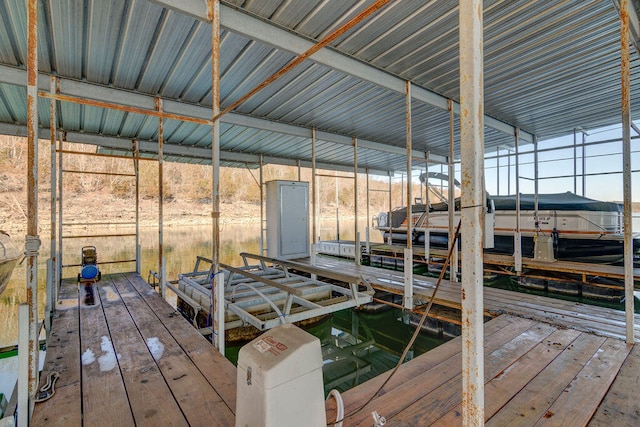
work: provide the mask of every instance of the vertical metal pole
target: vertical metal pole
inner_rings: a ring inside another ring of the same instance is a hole
[[[448,239],[449,245],[456,245],[452,253],[449,269],[450,273],[450,280],[454,282],[458,280],[457,274],[458,270],[458,255],[457,241],[455,238],[455,226],[454,222],[455,210],[455,190],[454,177],[455,173],[454,152],[454,121],[455,119],[453,106],[453,102],[450,98],[448,101],[449,119],[449,148],[448,171]]]
[[[370,218],[370,191],[369,170],[370,169],[366,168],[366,225],[367,223],[366,230],[366,251],[368,255],[370,251],[370,222],[369,224]]]
[[[497,195],[500,195],[500,148],[497,148],[496,153],[497,153],[496,158],[496,175]]]
[[[632,224],[632,191],[630,129],[630,58],[629,35],[629,0],[620,0],[621,34],[621,95],[623,147],[623,182],[624,214],[623,218],[624,228],[624,252],[625,286],[626,337],[626,341],[629,345],[634,343],[634,300],[633,253]]]
[[[339,185],[337,171],[335,173],[335,195],[336,217],[336,239],[338,242],[339,245],[340,243],[340,234],[339,213]]]
[[[539,233],[540,229],[539,225],[538,212],[538,203],[539,183],[538,176],[539,178],[538,149],[538,141],[537,136],[534,135],[533,141],[534,149],[534,222],[536,237]]]
[[[56,233],[57,221],[56,203],[57,179],[57,166],[56,155],[57,133],[57,103],[54,99],[50,99],[50,125],[50,161],[51,165],[50,176],[50,190],[51,194],[50,201],[51,218],[50,223],[50,279],[47,283],[47,300],[45,308],[45,316],[46,328],[49,333],[50,330],[51,312],[55,310],[56,290],[58,286],[57,265],[56,249],[57,237]],[[50,76],[50,93],[57,93],[57,78],[54,76]]]
[[[18,407],[19,411],[18,416],[18,427],[27,427],[30,422],[30,411],[22,408],[29,408],[30,402],[29,383],[23,380],[29,376],[29,353],[29,328],[30,308],[28,304],[20,304],[18,312],[19,337],[18,342],[18,374],[17,389]]]
[[[583,131],[582,134],[582,196],[585,197],[586,195],[586,146],[585,148],[586,140],[586,135]]]
[[[429,210],[430,204],[429,188],[428,184],[429,162],[429,154],[428,150],[425,154],[425,194],[426,216],[425,221],[424,244],[425,257],[427,264],[427,269],[429,268],[430,258],[430,214]]]
[[[577,130],[575,127],[573,130],[573,141],[574,139],[573,153],[574,159],[573,157],[574,165],[573,167],[574,171],[574,193],[578,195],[577,188],[577,178],[578,174],[577,170],[578,160],[577,158],[578,154]]]
[[[412,108],[411,82],[406,81],[405,86],[406,122],[406,151],[407,187],[406,191],[407,203],[406,216],[407,214],[406,246],[404,253],[404,308],[409,310],[413,309],[413,250],[412,246],[413,232],[412,193],[411,177],[412,173]]]
[[[388,228],[389,232],[388,239],[387,243],[390,245],[392,244],[392,184],[391,175],[389,172],[388,179],[388,204],[389,208],[388,215]]]
[[[403,206],[404,204],[404,176],[405,175],[401,174],[401,187],[400,191],[401,197],[401,204],[399,205]]]
[[[260,254],[264,256],[265,254],[265,240],[266,230],[264,198],[264,163],[263,156],[264,155],[260,154],[259,161],[259,181],[260,189],[259,188],[260,197]]]
[[[312,228],[313,236],[312,241],[315,246],[319,238],[318,231],[318,218],[317,214],[318,204],[318,190],[317,186],[316,165],[316,155],[315,151],[316,135],[316,131],[314,127],[312,130],[312,137],[311,141],[312,145],[312,191]]]
[[[511,193],[510,188],[511,190],[511,152],[507,151],[508,168],[507,171],[507,194],[510,195]]]
[[[163,238],[164,234],[163,227],[163,202],[164,198],[163,155],[163,118],[159,116],[158,121],[158,180],[159,202],[159,230],[158,253],[158,261],[160,276],[160,285],[161,295],[163,299],[166,299],[166,290],[165,263],[163,249]],[[161,112],[163,109],[163,103],[161,98],[155,98],[156,109]]]
[[[63,152],[62,154],[63,147],[63,143],[60,131],[58,134],[59,149],[58,158],[58,231],[58,251],[57,255],[58,263],[57,269],[58,273],[57,276],[60,282],[62,278],[63,238],[62,239],[63,222]],[[57,297],[57,287],[56,289],[56,299]]]
[[[358,202],[358,174],[357,151],[357,138],[353,137],[352,140],[353,152],[354,172],[353,186],[354,184],[354,215],[355,219],[354,224],[354,231],[355,249],[354,256],[356,265],[360,265],[360,241],[358,221],[359,217],[358,213],[359,209]]]
[[[515,160],[515,177],[516,199],[516,228],[514,236],[514,268],[517,273],[522,273],[522,251],[521,220],[520,196],[519,177],[519,129],[515,127],[514,132]]]
[[[462,228],[462,245],[465,267],[462,271],[461,297],[462,307],[462,383],[462,423],[466,426],[484,426],[484,360],[483,337],[483,253],[484,173],[483,167],[484,157],[483,60],[483,0],[460,0],[459,5],[460,60],[460,92],[462,195],[461,206]]]
[[[297,180],[300,181],[301,181],[301,171],[300,160],[296,160],[297,172]]]
[[[135,184],[135,204],[136,214],[135,212],[136,223],[135,227],[136,233],[136,271],[139,275],[141,272],[141,249],[140,240],[139,219],[140,215],[139,198],[140,179],[139,172],[139,150],[137,140],[133,140],[134,162]]]
[[[27,5],[27,97],[27,134],[28,142],[27,199],[28,216],[27,223],[27,234],[25,240],[25,254],[27,258],[26,278],[27,288],[27,303],[29,307],[29,370],[28,375],[29,405],[27,409],[30,417],[38,384],[38,305],[37,300],[38,286],[38,275],[37,266],[40,244],[40,239],[38,235],[38,132],[37,89],[38,61],[37,52],[38,36],[38,2],[34,0],[28,0]]]
[[[225,340],[224,329],[224,316],[225,312],[224,301],[224,289],[220,281],[216,281],[215,276],[219,273],[220,225],[219,175],[220,161],[220,133],[219,120],[215,120],[212,126],[212,167],[213,171],[212,200],[212,236],[213,240],[212,257],[212,271],[214,275],[212,286],[214,319],[214,346],[224,355]],[[212,31],[212,119],[218,116],[220,109],[220,21],[219,0],[208,0],[208,17],[211,23]]]

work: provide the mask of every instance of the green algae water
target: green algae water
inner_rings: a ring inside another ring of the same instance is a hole
[[[408,315],[397,309],[391,309],[378,313],[367,313],[356,310],[345,310],[334,313],[330,317],[306,330],[319,339],[322,347],[323,375],[325,395],[332,389],[343,392],[394,368],[398,362],[415,329],[410,323]],[[445,337],[439,337],[433,334],[421,332],[407,354],[405,362],[415,358],[449,340]],[[242,346],[234,346],[226,349],[226,356],[237,365],[238,352]]]

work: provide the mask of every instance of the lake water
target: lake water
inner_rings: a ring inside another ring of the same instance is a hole
[[[211,258],[212,246],[211,226],[196,226],[164,227],[164,254],[166,259],[167,279],[177,279],[177,275],[192,270],[197,256],[200,255]],[[6,290],[0,297],[0,321],[4,327],[0,329],[0,348],[17,343],[18,331],[18,305],[26,301],[26,261],[14,270]],[[66,239],[63,249],[63,264],[79,264],[81,260],[81,246],[92,245],[97,246],[98,262],[135,259],[135,237],[120,237],[115,238]],[[238,253],[245,252],[258,254],[260,250],[260,224],[256,222],[243,224],[226,224],[221,228],[220,249],[220,262],[230,265],[242,265],[242,259]],[[141,276],[146,279],[150,270],[158,270],[158,227],[141,228]],[[41,235],[42,244],[38,261],[38,297],[40,316],[43,316],[46,288],[46,262],[50,252],[50,244],[46,234]],[[71,232],[65,231],[65,235],[69,234],[82,235],[135,233],[134,228],[128,229],[90,229]],[[134,263],[100,265],[103,274],[136,270]],[[335,220],[320,222],[320,235],[322,239],[335,239]],[[340,239],[353,239],[354,221],[340,220]],[[78,266],[63,269],[63,278],[74,277],[80,272]],[[363,241],[366,222],[360,221],[359,225]],[[17,245],[22,245],[23,236],[12,236]],[[375,232],[372,236],[372,241],[381,241],[379,233]],[[169,302],[175,304],[175,296],[170,295]]]
[[[378,314],[371,314],[347,310],[337,313],[308,330],[322,342],[325,385],[327,393],[332,387],[343,391],[392,368],[397,362],[414,329],[410,324],[408,317],[399,310],[394,309]],[[164,227],[164,249],[167,262],[167,279],[176,279],[178,274],[192,270],[197,255],[211,257],[211,226],[206,226]],[[222,230],[220,244],[221,262],[233,265],[241,265],[240,252],[259,253],[260,239],[260,225],[256,223],[225,225]],[[16,344],[18,334],[17,315],[18,304],[26,300],[25,279],[25,263],[17,268],[0,302],[0,318],[5,326],[0,334],[0,347]],[[130,259],[135,257],[134,237],[115,239],[70,239],[64,249],[63,264],[80,263],[82,245],[94,245],[98,248],[98,261]],[[158,228],[141,229],[142,275],[145,279],[150,269],[156,270],[158,263]],[[44,311],[46,260],[49,255],[49,243],[44,241],[39,259],[39,287],[38,298],[41,317]],[[421,333],[410,351],[408,359],[415,357],[441,344],[446,340]],[[100,266],[103,273],[130,271],[135,268],[134,263]],[[335,222],[328,221],[321,225],[321,238],[326,239],[335,239]],[[353,221],[340,221],[341,239],[353,239]],[[227,358],[236,362],[239,347],[227,347]],[[75,277],[79,271],[78,266],[64,269],[63,277]],[[109,233],[108,230],[90,230],[83,234]],[[372,240],[380,242],[381,238],[377,232],[372,235]],[[168,301],[175,306],[175,295],[168,295]],[[358,225],[363,231],[367,225],[363,223]]]

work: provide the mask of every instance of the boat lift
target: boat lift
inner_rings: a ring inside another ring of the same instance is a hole
[[[224,274],[225,299],[224,304],[227,320],[224,329],[229,329],[250,324],[263,332],[280,324],[297,322],[368,303],[372,301],[374,291],[370,284],[360,277],[341,274],[339,280],[349,287],[345,287],[318,280],[312,267],[292,262],[243,253],[243,267],[234,267],[222,264],[220,274]],[[179,275],[177,284],[168,283],[167,286],[194,309],[194,323],[199,311],[209,314],[211,309],[211,284],[213,280],[211,269],[201,270],[201,263],[211,264],[211,260],[198,255],[194,271]],[[292,269],[309,274],[311,277],[291,272]],[[249,264],[249,260],[253,260],[256,264]],[[240,321],[234,320],[234,314]]]

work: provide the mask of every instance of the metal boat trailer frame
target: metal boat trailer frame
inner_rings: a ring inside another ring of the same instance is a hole
[[[364,278],[340,273],[331,272],[295,262],[242,253],[244,266],[237,267],[221,264],[222,270],[217,274],[224,274],[225,299],[224,306],[227,314],[233,314],[240,319],[225,322],[225,330],[249,324],[263,331],[288,322],[297,322],[368,303],[372,301],[374,290]],[[199,311],[211,312],[211,284],[213,280],[210,259],[198,255],[193,272],[178,275],[177,285],[168,282],[167,286],[195,310],[194,323]],[[341,286],[317,280],[318,275],[343,282],[347,287]],[[291,269],[308,274],[312,277],[290,272]],[[202,263],[209,264],[209,269],[201,270]],[[250,264],[250,260],[257,263]]]

